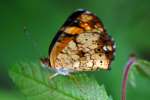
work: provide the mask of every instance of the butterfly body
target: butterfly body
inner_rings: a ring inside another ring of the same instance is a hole
[[[73,13],[67,20],[57,33],[52,42],[49,48],[49,56],[47,59],[42,61],[43,63],[48,62],[48,66],[56,71],[56,73],[63,75],[68,75],[71,73],[75,72],[90,71],[94,71],[100,69],[108,70],[112,60],[114,58],[114,54],[115,50],[114,42],[110,36],[108,34],[104,28],[102,23],[98,18],[97,16],[90,12],[86,10],[80,9]]]

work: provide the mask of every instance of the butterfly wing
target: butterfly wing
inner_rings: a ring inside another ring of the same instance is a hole
[[[49,48],[49,54],[50,66],[53,68],[57,69],[62,68],[66,68],[71,69],[75,71],[93,71],[99,69],[109,69],[109,66],[113,57],[115,51],[114,44],[114,43],[110,37],[106,32],[101,21],[97,18],[97,16],[90,12],[86,10],[82,10],[80,9],[73,13],[67,20],[57,33],[52,42]]]
[[[79,27],[79,20],[77,20],[77,17],[86,11],[82,10],[78,11],[80,10],[77,11],[72,14],[72,15],[67,18],[66,22],[65,22],[57,33],[56,35],[52,41],[52,43],[51,43],[49,48],[49,52],[50,66],[55,68],[56,64],[56,59],[58,55],[59,53],[60,55],[60,53],[73,38],[74,40],[74,35],[79,34],[83,32],[83,29]]]

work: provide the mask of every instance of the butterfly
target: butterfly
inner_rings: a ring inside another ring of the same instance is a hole
[[[49,54],[47,58],[45,58],[41,59],[42,64],[46,65],[50,68],[54,70],[56,72],[52,77],[56,76],[57,75],[70,75],[71,73],[89,71],[95,71],[101,69],[108,70],[110,69],[110,65],[113,59],[114,59],[115,49],[115,43],[113,39],[111,37],[106,31],[102,23],[98,17],[94,14],[87,10],[81,9],[79,9],[70,15],[66,21],[59,30],[53,39],[49,47]]]

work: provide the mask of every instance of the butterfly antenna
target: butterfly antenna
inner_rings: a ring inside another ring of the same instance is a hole
[[[39,48],[35,39],[33,39],[32,33],[28,30],[26,26],[25,25],[23,29],[25,36],[28,40],[29,41],[31,42],[33,48],[37,54],[35,55],[40,55],[37,57],[42,56],[40,52]]]

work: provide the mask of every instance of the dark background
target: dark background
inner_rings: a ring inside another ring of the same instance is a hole
[[[123,70],[126,63],[128,59],[129,53],[135,53],[139,58],[143,59],[150,60],[150,0],[0,0],[0,100],[24,100],[24,96],[17,90],[15,86],[10,79],[7,72],[11,65],[19,61],[24,61],[22,60],[31,61],[37,61],[40,57],[47,56],[48,52],[48,48],[50,43],[54,36],[57,31],[64,22],[69,15],[75,10],[80,8],[84,8],[89,10],[97,14],[100,18],[104,24],[109,34],[115,39],[117,47],[116,52],[116,57],[112,65],[112,70],[109,72],[102,71],[93,73],[96,77],[96,79],[105,85],[108,94],[111,94],[114,100],[120,100],[121,90],[121,83]],[[127,90],[127,100],[149,100],[150,96],[150,85],[149,87],[150,82],[148,79],[144,78],[137,74],[132,73],[130,76],[131,82],[129,82]],[[25,34],[23,31],[24,26],[26,26],[30,32],[30,34]]]

